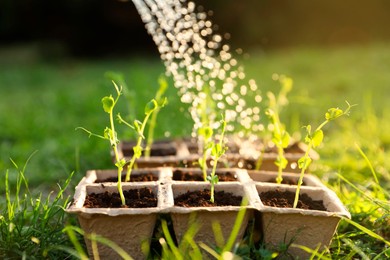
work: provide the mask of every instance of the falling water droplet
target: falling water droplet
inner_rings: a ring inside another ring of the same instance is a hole
[[[243,68],[233,56],[229,45],[222,42],[230,38],[230,34],[226,33],[222,36],[215,31],[218,27],[209,19],[213,11],[206,12],[202,6],[196,7],[195,3],[182,0],[132,0],[136,7],[144,23],[145,27],[157,46],[158,50],[166,68],[166,74],[172,76],[182,103],[190,103],[189,112],[194,122],[194,131],[202,125],[198,107],[203,102],[216,102],[208,107],[209,125],[213,125],[222,111],[212,111],[212,109],[224,110],[228,126],[226,131],[240,131],[240,129],[247,129],[259,124],[260,115],[258,106],[251,108],[243,97],[247,96],[253,98],[257,104],[263,100],[258,93],[257,83],[252,79],[245,82],[246,75]],[[242,49],[237,49],[236,54],[243,55]],[[207,97],[210,93],[213,100]],[[253,129],[259,129],[262,127],[253,127]]]

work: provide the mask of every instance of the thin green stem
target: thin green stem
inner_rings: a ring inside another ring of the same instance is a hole
[[[276,182],[277,184],[281,184],[283,180],[282,174],[283,170],[283,165],[282,161],[284,157],[284,151],[283,147],[279,146],[278,147],[278,156],[279,160],[278,169],[278,174],[276,178]]]
[[[379,185],[379,181],[375,171],[370,161],[366,155],[357,143],[355,143],[355,145],[359,152],[366,162],[374,178],[376,184]]]
[[[154,141],[154,130],[156,125],[156,121],[159,110],[160,109],[156,109],[152,114],[151,119],[149,125],[147,141],[145,149],[144,157],[149,158],[151,153],[151,147]]]
[[[130,178],[132,170],[134,166],[136,160],[138,156],[137,156],[135,152],[134,153],[132,157],[129,162],[127,169],[126,177],[125,180],[126,182],[130,181]],[[138,137],[136,146],[135,146],[136,148],[141,147],[142,141],[142,136]]]
[[[278,174],[276,178],[276,180],[277,184],[281,184],[283,180],[282,173],[283,169],[283,165],[282,161],[284,157],[284,153],[283,144],[279,142],[281,142],[281,140],[279,140],[277,146],[279,160],[278,169]],[[274,114],[273,113],[274,119],[274,126],[278,136],[282,137],[282,133],[280,127],[280,120],[278,115],[278,111],[277,108]]]
[[[211,187],[210,191],[211,195],[210,198],[210,202],[214,203],[214,191],[215,187],[214,178],[216,171],[218,160],[217,158],[214,162],[213,168],[211,174]]]
[[[203,174],[203,177],[204,181],[207,181],[207,150],[204,150],[203,155],[203,157],[201,165],[202,170]]]
[[[302,167],[301,170],[297,185],[294,201],[293,206],[293,208],[296,208],[298,203],[300,190],[301,186],[303,182],[304,175],[307,167],[305,166],[306,167]],[[309,144],[305,153],[304,158],[308,158],[309,157],[309,153],[312,147],[312,143],[309,143]]]
[[[138,134],[137,143],[135,147],[133,155],[129,163],[127,170],[125,181],[130,181],[130,176],[136,160],[137,159],[142,155],[138,153],[138,151],[142,151],[142,141],[144,138],[143,134],[145,129],[146,124],[151,114],[152,113],[147,113],[142,123],[140,131]]]
[[[167,88],[167,82],[162,78],[159,79],[160,85],[160,87],[157,92],[155,98],[156,101],[159,105],[159,107],[157,108],[153,111],[149,125],[148,133],[147,138],[144,156],[149,159],[151,151],[151,147],[154,141],[154,130],[156,126],[157,118],[157,116],[160,110],[160,106],[165,106],[166,99],[165,97],[165,101],[162,97],[165,92]]]
[[[109,114],[111,131],[112,131],[111,142],[112,148],[114,152],[115,156],[116,165],[117,165],[118,174],[118,179],[117,184],[118,192],[120,196],[122,205],[126,205],[125,197],[124,196],[122,186],[122,180],[121,174],[122,176],[123,167],[119,166],[119,160],[120,162],[118,150],[117,139],[116,134],[114,121],[113,117],[113,113],[112,110]],[[115,100],[114,104],[116,104],[116,101],[118,100]]]

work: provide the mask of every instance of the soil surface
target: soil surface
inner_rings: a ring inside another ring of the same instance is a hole
[[[219,191],[214,193],[215,202],[213,203],[210,202],[210,190],[205,189],[201,190],[190,192],[185,193],[175,198],[175,206],[186,207],[204,207],[227,206],[241,206],[242,197],[233,195],[232,193],[228,193],[223,191]]]
[[[269,206],[283,208],[292,208],[293,206],[295,196],[295,192],[286,191],[282,191],[277,189],[278,190],[269,191],[260,193],[260,198],[264,205]],[[300,194],[298,203],[297,208],[314,210],[327,211],[323,204],[322,200],[317,201],[313,200],[306,194]]]
[[[152,173],[144,173],[140,174],[131,174],[130,178],[130,182],[136,182],[153,181],[158,181],[158,176],[157,176]],[[107,178],[103,180],[96,180],[95,183],[112,182],[117,182],[119,178],[115,177],[110,177],[112,178]],[[126,181],[125,180],[125,176],[122,176],[122,182]]]
[[[203,174],[199,172],[183,171],[179,169],[173,172],[173,180],[180,181],[204,181],[203,176]],[[215,173],[217,174],[219,181],[237,181],[237,175],[231,172],[226,172],[220,173]]]
[[[97,193],[99,194],[94,193],[87,195],[84,205],[85,208],[123,208],[121,207],[130,208],[142,208],[157,207],[157,197],[150,188],[142,188],[140,189],[134,189],[126,191],[123,191],[126,202],[126,206],[122,206],[121,200],[119,194],[120,193],[109,193],[111,192]]]

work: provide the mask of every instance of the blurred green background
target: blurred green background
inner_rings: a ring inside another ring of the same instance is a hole
[[[94,138],[88,139],[85,133],[73,130],[81,125],[97,133],[102,132],[107,119],[101,107],[100,98],[114,91],[110,82],[104,75],[108,70],[123,73],[127,83],[137,96],[134,105],[137,115],[141,118],[143,105],[152,98],[158,86],[157,79],[165,70],[155,46],[145,29],[132,2],[108,0],[28,1],[1,0],[0,5],[0,174],[13,167],[9,157],[22,165],[31,153],[38,150],[28,168],[33,176],[31,180],[36,187],[51,185],[67,176],[71,171],[76,171],[75,179],[79,179],[87,169],[113,167],[109,154],[108,144]],[[255,79],[263,96],[269,90],[277,92],[280,85],[271,78],[273,74],[284,74],[294,78],[294,90],[289,96],[290,104],[281,116],[291,132],[300,132],[302,125],[320,122],[327,107],[344,106],[344,99],[359,106],[354,108],[348,125],[334,130],[329,137],[334,143],[327,142],[329,149],[321,151],[325,157],[342,159],[347,155],[339,156],[335,154],[352,148],[356,142],[370,148],[375,163],[388,173],[388,163],[385,159],[390,143],[390,106],[388,101],[390,97],[390,29],[390,2],[385,0],[363,1],[292,1],[218,0],[210,1],[200,0],[194,2],[204,6],[204,10],[213,10],[211,18],[221,34],[229,33],[230,37],[226,42],[234,48],[243,48],[245,54],[239,57],[249,78]],[[171,83],[168,91],[169,105],[161,111],[156,137],[183,136],[191,134],[192,122]],[[119,108],[125,112],[127,104],[123,99]],[[123,130],[123,136],[129,135]]]

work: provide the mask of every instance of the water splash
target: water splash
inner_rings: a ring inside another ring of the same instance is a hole
[[[242,136],[246,133],[253,133],[261,130],[263,126],[259,123],[260,117],[260,107],[249,107],[243,97],[247,95],[254,98],[255,103],[261,102],[261,96],[257,94],[258,88],[254,80],[247,80],[243,68],[233,56],[229,46],[223,43],[224,38],[215,31],[216,27],[209,18],[212,13],[206,13],[202,7],[196,7],[194,2],[183,0],[132,0],[135,5],[148,32],[152,37],[163,61],[168,75],[172,76],[182,102],[191,104],[189,111],[194,121],[194,131],[206,123],[214,128],[219,128],[218,118],[223,110],[227,125],[227,132],[234,132]]]

